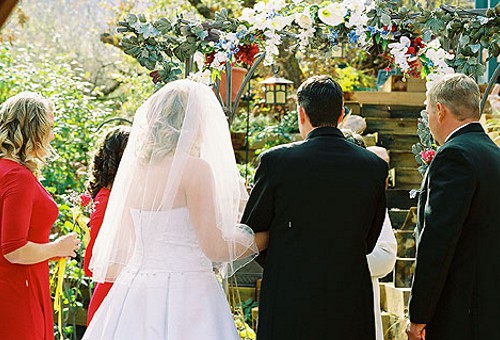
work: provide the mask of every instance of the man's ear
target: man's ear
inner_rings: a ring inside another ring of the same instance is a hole
[[[343,120],[348,117],[345,116],[345,109],[343,105],[342,108],[342,109],[337,122],[337,127],[341,128],[342,126]]]
[[[298,106],[299,120],[301,125],[303,125],[305,123],[306,119],[306,114],[304,108],[302,106]]]
[[[448,111],[447,107],[441,103],[438,102],[436,105],[436,114],[438,115],[438,119],[440,123],[441,122],[445,119],[449,112]]]

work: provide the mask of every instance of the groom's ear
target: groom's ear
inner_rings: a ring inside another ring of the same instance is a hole
[[[306,114],[304,108],[302,106],[298,106],[299,120],[299,121],[302,126],[305,122],[306,120]]]

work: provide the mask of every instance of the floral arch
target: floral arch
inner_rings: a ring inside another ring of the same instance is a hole
[[[240,16],[232,19],[224,9],[217,13],[214,20],[195,21],[179,16],[174,20],[163,18],[148,21],[144,15],[129,14],[119,25],[118,31],[124,33],[120,45],[124,52],[136,58],[140,64],[150,70],[150,74],[158,87],[183,75],[207,84],[213,84],[218,94],[220,74],[227,73],[226,93],[230,93],[232,64],[244,64],[249,70],[233,102],[229,95],[225,102],[218,96],[231,123],[234,116],[238,103],[256,67],[262,62],[266,65],[273,65],[281,46],[302,50],[313,48],[327,52],[339,45],[361,48],[373,54],[386,54],[402,72],[405,77],[420,76],[427,80],[427,87],[431,86],[432,82],[446,74],[460,72],[475,77],[483,75],[486,70],[483,59],[489,60],[500,55],[500,4],[488,9],[462,10],[442,5],[434,10],[426,10],[417,2],[412,3],[417,11],[410,12],[404,7],[398,7],[397,2],[388,2],[381,0],[327,0],[315,5],[303,0],[267,0],[256,3],[253,8],[244,8]],[[417,133],[421,141],[412,147],[421,171],[425,171],[427,164],[422,158],[423,151],[435,149],[427,127],[427,119],[423,115],[419,122]],[[500,73],[498,66],[481,101],[481,112],[491,87]]]

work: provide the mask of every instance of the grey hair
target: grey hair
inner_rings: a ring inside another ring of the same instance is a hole
[[[448,75],[436,81],[427,93],[427,99],[431,105],[435,105],[438,103],[444,104],[455,116],[460,121],[470,118],[475,118],[479,119],[479,112],[480,94],[479,87],[473,79],[463,74],[458,73]]]

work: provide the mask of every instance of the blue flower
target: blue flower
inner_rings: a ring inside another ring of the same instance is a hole
[[[337,30],[333,30],[331,27],[330,29],[330,33],[328,37],[329,40],[332,45],[333,46],[337,45],[339,36],[339,31]]]
[[[377,32],[377,28],[373,26],[367,26],[368,31],[370,32],[371,36],[374,36]]]
[[[356,44],[358,41],[359,37],[354,30],[351,30],[348,34],[349,43],[352,44]]]

